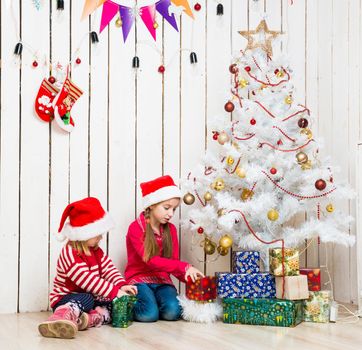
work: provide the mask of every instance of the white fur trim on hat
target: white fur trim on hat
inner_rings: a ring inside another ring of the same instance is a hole
[[[63,228],[61,232],[56,235],[62,240],[66,238],[72,241],[85,241],[89,239],[93,238],[105,233],[113,228],[114,228],[115,224],[109,213],[105,212],[107,213],[100,219],[96,221],[86,225],[77,227],[70,225],[70,222],[65,223]]]
[[[143,197],[143,206],[145,209],[154,204],[156,204],[169,199],[174,198],[181,198],[181,193],[180,189],[176,186],[165,186],[167,187],[163,187],[158,190],[147,195]]]

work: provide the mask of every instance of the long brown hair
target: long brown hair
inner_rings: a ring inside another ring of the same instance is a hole
[[[159,248],[157,244],[155,236],[151,226],[149,222],[150,214],[150,208],[146,208],[144,213],[146,221],[146,225],[144,241],[144,254],[143,259],[146,263],[153,257],[159,255]],[[163,226],[162,252],[162,256],[167,258],[171,258],[172,254],[172,241],[169,224],[168,223]]]

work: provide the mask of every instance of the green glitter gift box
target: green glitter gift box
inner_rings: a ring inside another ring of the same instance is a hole
[[[115,298],[112,302],[112,326],[120,328],[126,328],[132,323],[133,319],[133,309],[134,305],[138,297],[125,295],[119,298]]]
[[[243,299],[227,298],[223,300],[223,322],[231,324],[240,324],[261,325],[287,327],[294,327],[303,321],[303,301],[301,300],[296,301],[260,298],[258,299]]]

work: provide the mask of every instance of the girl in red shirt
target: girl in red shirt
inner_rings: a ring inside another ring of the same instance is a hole
[[[169,222],[180,202],[181,194],[179,189],[169,175],[141,184],[144,211],[129,227],[126,240],[128,261],[125,272],[127,283],[136,285],[138,290],[137,302],[134,309],[134,317],[136,321],[145,322],[153,322],[159,319],[168,320],[176,320],[180,318],[181,310],[177,297],[177,291],[171,279],[170,273],[184,283],[189,276],[194,281],[203,275],[200,271],[188,263],[179,260],[179,247],[176,227]]]
[[[138,288],[126,284],[125,280],[109,258],[98,245],[102,238],[102,234],[113,228],[113,221],[108,213],[104,211],[98,199],[91,197],[69,204],[63,212],[58,234],[63,239],[68,238],[68,242],[63,247],[58,258],[53,290],[50,294],[50,305],[55,313],[46,321],[41,323],[38,328],[40,333],[45,337],[68,338],[73,338],[78,331],[110,322],[111,306],[113,299],[129,293],[136,294]],[[65,221],[69,218],[69,222]]]

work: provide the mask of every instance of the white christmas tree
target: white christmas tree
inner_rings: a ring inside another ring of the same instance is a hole
[[[319,151],[322,143],[312,134],[313,117],[308,108],[294,100],[293,93],[292,71],[284,55],[273,59],[271,42],[277,33],[269,30],[263,20],[255,31],[239,32],[249,40],[247,48],[235,57],[229,68],[232,78],[232,99],[226,103],[225,110],[232,113],[232,118],[218,117],[212,122],[213,138],[220,145],[217,151],[208,151],[200,165],[189,174],[183,185],[185,203],[195,206],[188,211],[184,224],[202,244],[206,254],[226,255],[233,242],[241,248],[263,250],[275,246],[279,246],[282,239],[286,247],[296,247],[308,239],[319,238],[321,242],[332,242],[348,246],[354,244],[354,237],[348,235],[349,225],[352,219],[334,205],[337,199],[353,197],[353,192],[346,184],[336,183],[333,173],[337,170],[329,164],[329,159],[321,159]],[[294,220],[301,213],[306,213],[305,220]],[[262,242],[271,242],[278,240],[274,245],[266,245]]]

